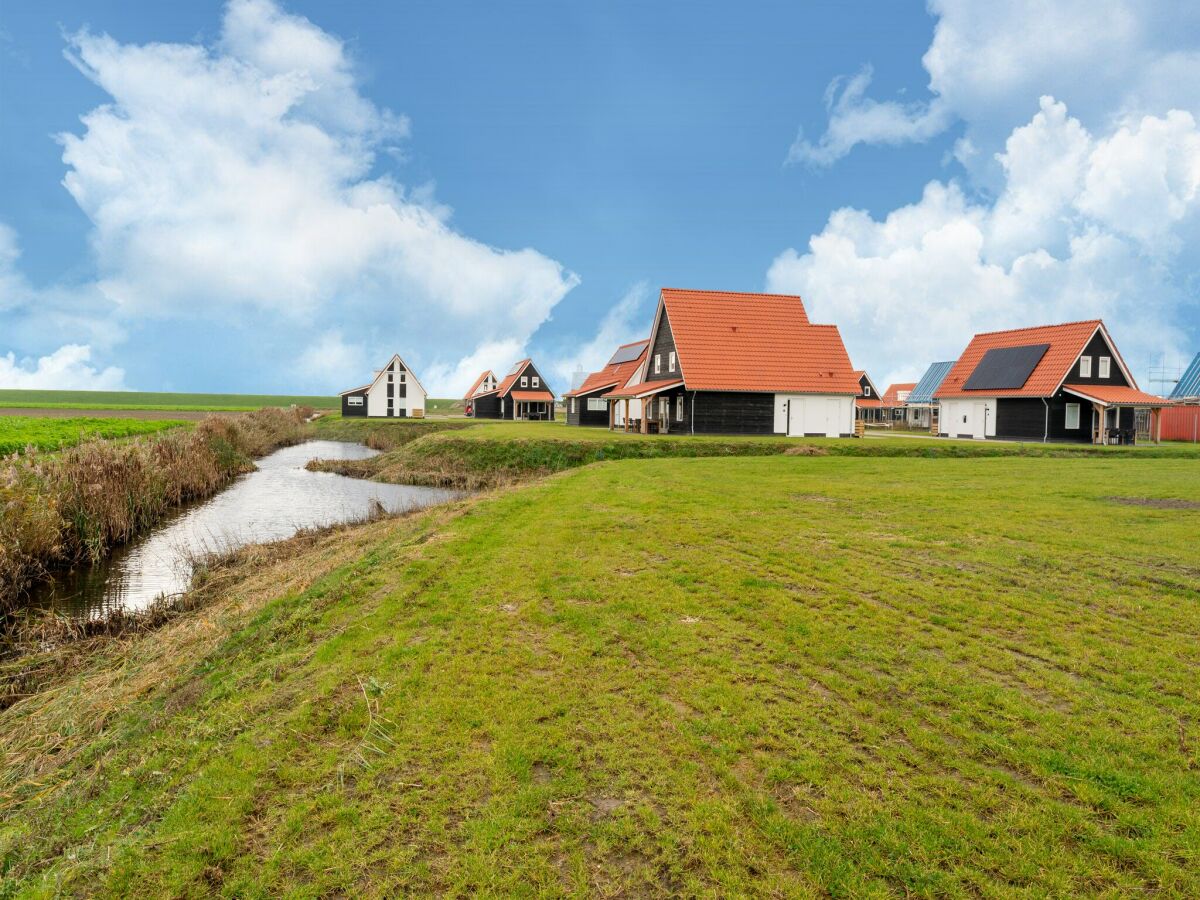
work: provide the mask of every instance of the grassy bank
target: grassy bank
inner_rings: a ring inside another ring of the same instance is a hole
[[[0,464],[0,618],[17,607],[24,589],[55,566],[102,558],[110,548],[136,536],[160,520],[171,509],[189,500],[209,496],[237,475],[252,468],[252,458],[301,439],[305,435],[304,412],[267,409],[241,416],[207,418],[194,427],[121,442],[94,439],[49,455],[33,451]]]
[[[1192,460],[1103,458],[890,459],[782,456],[616,461],[405,520],[377,523],[323,537],[285,557],[231,570],[205,609],[88,659],[70,681],[0,712],[1,895],[502,895],[1193,896],[1200,892],[1200,695],[1200,608],[1196,601],[1200,470]]]
[[[1183,458],[1200,459],[1200,449],[1185,445],[1150,447],[1104,447],[892,438],[854,440],[765,436],[641,435],[548,423],[465,422],[461,423],[403,422],[331,417],[317,422],[317,433],[335,438],[359,440],[383,452],[372,459],[316,461],[309,468],[390,482],[475,489],[494,487],[604,461],[675,458],[744,457],[794,455],[904,458],[1095,457]]]
[[[0,456],[23,451],[27,449],[52,450],[74,445],[89,439],[113,439],[148,434],[182,426],[187,423],[176,420],[147,420],[82,417],[62,418],[47,418],[20,416],[0,416]]]
[[[317,409],[337,409],[340,402],[337,397],[315,396],[156,392],[114,391],[74,391],[15,389],[0,389],[0,407],[99,409],[233,411],[250,411],[266,407],[308,406]]]

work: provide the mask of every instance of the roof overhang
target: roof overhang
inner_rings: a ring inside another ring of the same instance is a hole
[[[603,391],[616,386],[619,384],[619,379],[596,386],[587,390],[579,389],[567,392],[562,396],[567,397],[575,397],[584,396]]]
[[[1064,392],[1101,406],[1114,407],[1157,408],[1174,405],[1170,400],[1133,389],[1121,388],[1122,393],[1115,393],[1101,385],[1094,389],[1090,387],[1065,385],[1061,388]]]
[[[674,388],[684,386],[684,382],[680,380],[672,380],[674,381],[644,383],[632,386],[624,390],[610,392],[609,394],[603,395],[604,399],[638,399],[656,394]]]

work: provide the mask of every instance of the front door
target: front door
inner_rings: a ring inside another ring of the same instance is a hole
[[[971,434],[976,439],[986,439],[987,406],[986,402],[976,402],[972,403],[971,424]]]

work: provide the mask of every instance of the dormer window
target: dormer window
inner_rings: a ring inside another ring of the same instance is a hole
[[[522,388],[528,387],[528,376],[522,376],[520,380],[520,384]]]
[[[1098,376],[1101,378],[1106,378],[1110,377],[1111,367],[1111,358],[1107,356],[1101,356],[1098,360]]]
[[[1092,356],[1080,356],[1079,367],[1079,374],[1081,378],[1090,378],[1092,371]]]
[[[668,358],[668,371],[672,373],[676,371],[676,351],[670,351]]]
[[[661,354],[655,354],[654,361],[654,374],[661,374]]]

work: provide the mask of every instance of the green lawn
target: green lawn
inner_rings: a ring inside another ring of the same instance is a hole
[[[0,407],[19,408],[68,408],[91,409],[230,411],[243,411],[257,409],[267,406],[309,406],[322,409],[339,408],[339,398],[326,396],[305,396],[238,394],[140,392],[126,391],[71,391],[4,389],[0,391]]]
[[[1200,895],[1200,561],[1200,469],[1194,460],[1138,458],[887,459],[782,456],[608,461],[411,519],[376,523],[307,543],[299,558],[258,561],[217,593],[209,608],[103,654],[66,684],[1,712],[0,895],[136,895],[859,896],[991,897]]]
[[[30,446],[47,451],[73,445],[90,437],[121,438],[156,432],[189,424],[178,420],[153,420],[81,417],[63,418],[51,418],[19,416],[0,416],[0,455],[21,451]]]

